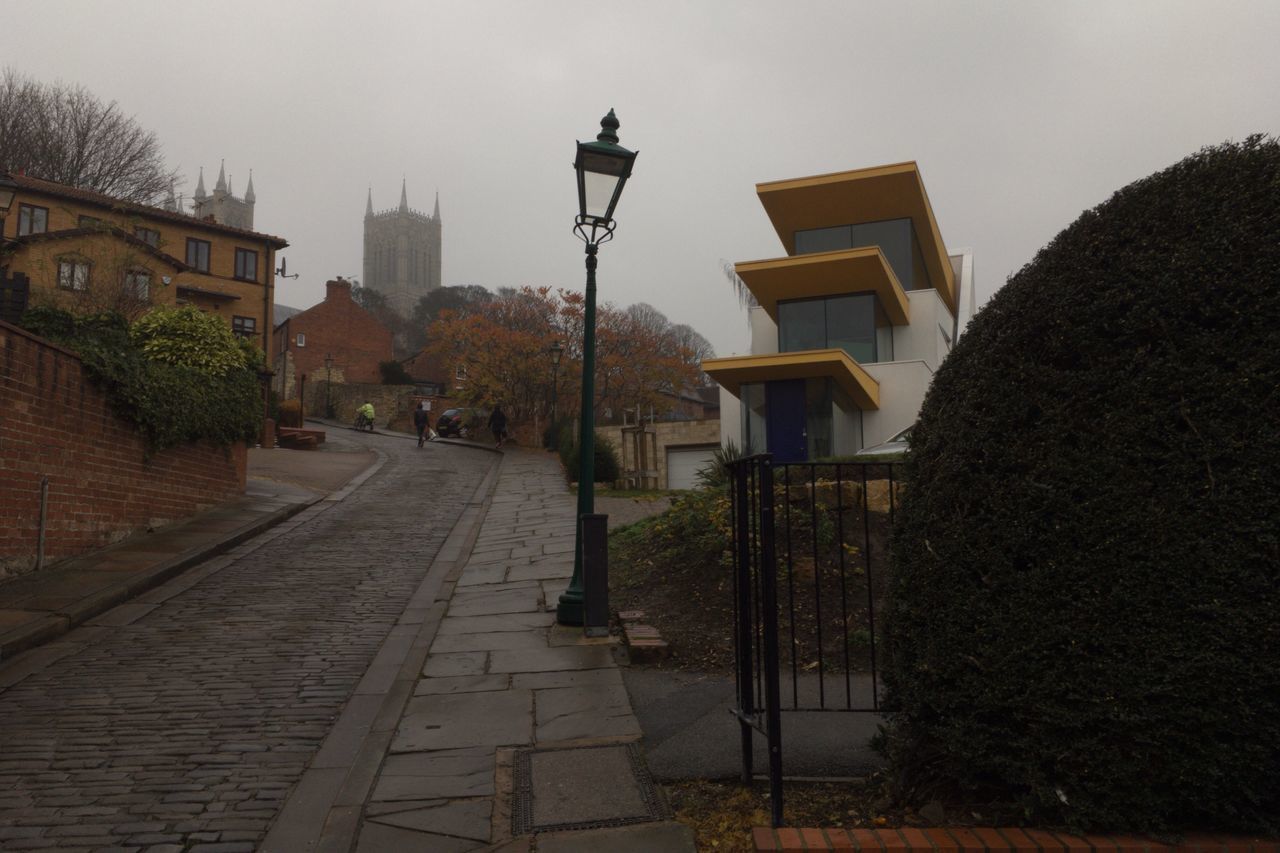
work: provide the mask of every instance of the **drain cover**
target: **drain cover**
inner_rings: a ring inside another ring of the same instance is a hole
[[[546,750],[520,750],[515,755],[513,778],[512,829],[514,835],[546,831],[597,828],[669,819],[670,813],[650,777],[638,744],[632,744]]]

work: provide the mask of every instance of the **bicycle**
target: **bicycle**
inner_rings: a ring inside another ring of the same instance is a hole
[[[358,431],[366,429],[371,432],[374,430],[374,424],[372,420],[368,418],[362,413],[357,412],[353,427]]]

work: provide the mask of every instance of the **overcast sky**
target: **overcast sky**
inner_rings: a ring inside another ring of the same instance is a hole
[[[444,284],[583,287],[582,247],[570,231],[577,204],[572,166],[575,140],[593,138],[608,108],[618,111],[621,144],[640,153],[618,210],[616,240],[600,249],[599,298],[623,305],[643,301],[700,331],[722,356],[748,350],[746,317],[721,271],[722,262],[771,258],[785,254],[753,192],[756,183],[910,160],[918,162],[947,248],[972,248],[982,302],[1059,230],[1120,187],[1209,144],[1280,129],[1280,2],[1004,2],[639,2],[225,2],[7,2],[0,25],[0,62],[40,80],[81,83],[158,133],[171,163],[188,176],[188,198],[201,165],[210,190],[222,159],[240,195],[252,168],[257,198],[255,228],[288,239],[288,267],[299,279],[279,282],[277,302],[305,309],[323,297],[325,279],[362,271],[362,221],[368,187],[378,210],[397,205],[403,176],[412,207],[430,212],[437,190],[442,211]]]

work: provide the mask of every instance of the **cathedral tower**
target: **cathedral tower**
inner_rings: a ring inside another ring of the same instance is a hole
[[[429,215],[410,209],[404,182],[398,208],[374,213],[370,189],[367,200],[364,221],[364,238],[363,285],[381,292],[391,307],[403,317],[410,317],[414,307],[421,297],[441,286],[441,219],[437,193],[433,214]]]

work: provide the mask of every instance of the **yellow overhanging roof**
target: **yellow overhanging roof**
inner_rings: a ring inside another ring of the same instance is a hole
[[[862,291],[874,291],[893,325],[906,325],[909,321],[909,301],[895,274],[878,247],[799,255],[786,258],[746,262],[735,264],[735,272],[774,321],[778,322],[778,301],[790,299],[833,296]]]
[[[703,360],[702,369],[735,396],[740,396],[741,384],[778,380],[829,377],[835,380],[861,410],[875,410],[879,408],[879,384],[867,372],[842,349],[823,349],[762,355],[740,356]]]
[[[952,312],[957,311],[953,271],[915,161],[896,164],[817,176],[757,184],[757,193],[788,254],[795,255],[795,231],[904,218],[911,218],[930,278]]]

